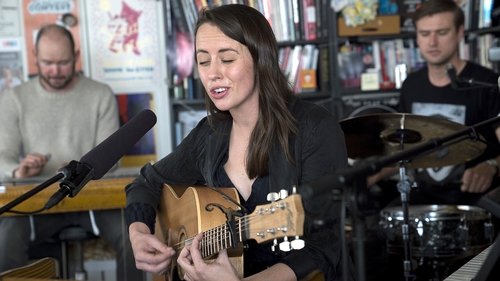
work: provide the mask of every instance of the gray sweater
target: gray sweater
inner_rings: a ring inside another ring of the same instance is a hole
[[[72,160],[78,160],[86,153],[119,128],[117,101],[109,86],[81,76],[73,88],[63,93],[51,93],[44,90],[37,77],[26,83],[7,91],[0,95],[0,122],[1,126],[0,135],[0,180],[10,178],[14,169],[19,165],[19,161],[25,154],[34,152],[52,155],[40,176],[47,177],[55,175],[57,170]]]

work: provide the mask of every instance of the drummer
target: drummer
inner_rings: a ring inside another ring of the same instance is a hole
[[[494,85],[498,83],[498,74],[489,69],[459,57],[459,44],[464,37],[464,12],[453,0],[430,0],[422,3],[413,16],[416,29],[416,39],[422,56],[426,61],[426,65],[419,70],[409,74],[402,85],[399,112],[446,118],[457,123],[470,126],[497,116],[500,112],[500,95],[497,87],[476,87],[467,83],[461,83],[461,80],[472,79]],[[488,139],[487,148],[483,154],[472,161],[444,167],[433,167],[430,162],[428,167],[408,170],[410,177],[418,186],[410,192],[409,200],[410,206],[417,204],[455,204],[476,205],[478,198],[499,185],[499,172],[498,165],[500,161],[499,152],[500,128],[497,128],[497,137],[492,127],[480,132]],[[386,274],[402,267],[401,260],[390,256],[374,257],[367,264],[377,267],[371,275],[376,279],[381,277],[385,280],[393,280]],[[387,183],[396,178],[398,168],[384,168],[381,172],[369,177],[367,183],[369,187],[387,187]],[[393,192],[394,200],[388,205],[401,206],[401,197]],[[383,242],[376,240],[366,248],[379,250]],[[394,279],[401,280],[403,270],[399,269]],[[455,159],[460,159],[460,155],[450,155]],[[388,261],[383,259],[389,259],[392,265],[388,265]],[[500,197],[496,199],[500,205]],[[452,75],[455,69],[456,76]]]
[[[459,43],[464,37],[464,15],[462,9],[452,0],[431,0],[423,3],[415,12],[414,19],[416,30],[416,39],[422,56],[426,61],[426,65],[419,70],[409,74],[402,86],[399,111],[403,112],[440,118],[446,118],[454,122],[470,126],[485,120],[496,117],[500,111],[500,95],[497,87],[479,87],[470,83],[461,82],[471,79],[493,85],[497,85],[499,75],[492,70],[469,61],[464,60],[459,57]],[[482,194],[499,185],[499,151],[500,127],[498,131],[498,140],[495,135],[493,127],[480,132],[489,140],[486,152],[475,161],[437,168],[429,167],[415,170],[415,179],[419,187],[410,195],[410,202],[425,204],[435,203],[440,204],[473,204],[478,197],[473,195]],[[389,168],[369,178],[368,183],[369,187],[397,171]],[[456,78],[452,74],[453,68],[456,72]]]

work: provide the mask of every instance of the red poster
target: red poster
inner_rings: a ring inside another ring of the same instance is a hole
[[[54,23],[65,26],[70,30],[73,35],[75,42],[75,48],[80,50],[80,13],[78,0],[23,0],[23,15],[24,21],[23,25],[25,30],[25,44],[27,59],[27,67],[28,75],[32,76],[37,74],[36,64],[34,54],[34,44],[37,33],[41,26],[51,23]],[[81,57],[77,58],[76,71],[81,71],[82,67],[81,62]]]

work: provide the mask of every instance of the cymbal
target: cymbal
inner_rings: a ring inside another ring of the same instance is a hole
[[[348,155],[352,159],[365,158],[373,156],[387,156],[399,152],[404,151],[433,139],[444,137],[467,128],[463,125],[444,119],[413,114],[393,113],[382,113],[380,114],[369,114],[361,116],[348,118],[340,121],[345,137]],[[439,167],[464,163],[480,155],[486,147],[485,143],[478,141],[467,139],[450,145],[442,147],[435,151],[421,155],[412,160],[408,159],[407,167],[414,168],[418,168]]]

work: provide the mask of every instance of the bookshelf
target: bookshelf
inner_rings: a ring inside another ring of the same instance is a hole
[[[170,26],[167,30],[178,29],[188,34],[195,20],[197,11],[202,7],[232,3],[238,3],[250,5],[262,12],[269,20],[278,40],[280,48],[280,59],[284,73],[288,76],[296,94],[302,98],[322,104],[333,112],[339,120],[344,118],[357,108],[369,105],[395,108],[398,104],[400,86],[407,74],[419,68],[425,64],[416,45],[414,29],[410,16],[419,2],[424,0],[410,1],[397,1],[399,10],[392,14],[379,14],[375,20],[353,30],[346,28],[342,21],[341,12],[334,11],[329,0],[298,0],[284,1],[262,0],[166,0],[166,24]],[[189,74],[182,77],[174,76],[170,78],[170,111],[172,123],[172,142],[175,146],[190,129],[194,121],[205,113],[203,88],[197,79],[192,63]],[[487,51],[491,44],[497,44],[500,27],[492,20],[490,25],[475,23],[479,18],[471,16],[475,10],[489,0],[471,0],[466,8],[469,27],[466,32],[466,45],[465,58],[489,66]],[[373,75],[366,75],[374,69],[380,69],[378,87],[370,88],[362,81],[373,79]],[[312,73],[316,81],[311,85],[300,84],[300,73]],[[168,63],[170,73],[180,73],[188,71],[171,68],[172,63]],[[307,64],[301,58],[311,64],[304,71],[296,66]],[[194,56],[184,49],[182,56]],[[176,35],[171,34],[170,39],[177,39]],[[306,52],[311,55],[305,57]]]
[[[340,115],[342,118],[346,117],[358,107],[373,105],[375,107],[381,105],[393,108],[398,105],[400,84],[407,74],[422,67],[426,63],[420,56],[415,37],[414,27],[410,19],[415,9],[416,5],[426,0],[410,1],[400,0],[398,6],[399,26],[387,27],[382,23],[385,16],[379,16],[374,20],[360,27],[349,31],[342,30],[343,26],[336,26],[331,37],[333,48],[335,53],[333,71],[339,73],[334,84],[335,93],[342,102]],[[499,63],[491,62],[488,50],[494,46],[500,46],[499,36],[500,32],[500,27],[491,16],[492,11],[500,6],[500,1],[482,0],[467,0],[462,2],[465,15],[465,39],[461,47],[461,57],[480,64],[499,72]],[[362,76],[367,77],[366,72],[380,72],[378,89],[363,90]],[[334,13],[334,21],[342,22],[340,13]],[[403,66],[402,77],[398,77],[398,69],[399,65]],[[366,56],[372,56],[371,62],[367,62]],[[390,20],[386,23],[393,25],[395,21]],[[376,58],[376,53],[380,53],[380,57]]]
[[[173,44],[168,39],[178,39],[180,33],[191,35],[198,10],[204,7],[209,7],[232,3],[246,4],[260,11],[269,21],[279,44],[279,55],[281,67],[295,93],[302,98],[310,100],[324,105],[330,109],[332,97],[332,92],[335,75],[331,69],[334,54],[331,48],[331,14],[333,10],[329,9],[330,0],[295,0],[285,1],[263,0],[212,1],[184,0],[166,0],[165,7],[166,23],[173,32],[167,37],[167,44]],[[191,129],[194,122],[206,114],[204,104],[204,91],[195,71],[195,67],[193,63],[189,66],[189,72],[181,68],[190,62],[177,67],[180,63],[173,61],[180,56],[176,54],[171,56],[169,64],[169,73],[173,74],[170,78],[170,100],[169,104],[172,123],[172,141],[174,148]],[[172,51],[179,53],[178,45],[169,45]],[[185,43],[181,52],[181,56],[187,55]],[[194,46],[190,45],[190,56],[194,57],[193,51]],[[186,38],[181,36],[181,41]]]

